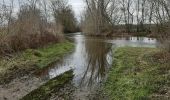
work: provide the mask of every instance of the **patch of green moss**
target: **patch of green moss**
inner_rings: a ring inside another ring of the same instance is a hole
[[[112,67],[107,80],[104,86],[104,92],[109,95],[110,100],[144,100],[151,99],[152,97],[155,93],[159,93],[160,88],[169,87],[168,83],[169,84],[170,79],[168,79],[169,74],[168,73],[169,68],[168,67],[168,62],[161,63],[158,61],[154,59],[153,55],[158,52],[159,52],[159,50],[154,48],[139,48],[125,47],[123,48],[118,48],[115,53],[115,58],[114,62],[113,67]],[[159,69],[163,67],[168,68],[166,70],[161,70]]]
[[[40,88],[34,90],[30,93],[23,97],[21,100],[48,100],[51,96],[51,94],[56,92],[60,90],[59,89],[63,87],[64,85],[70,81],[71,81],[74,76],[73,74],[73,70],[69,70],[71,71],[68,71],[52,79],[43,85],[39,87]]]

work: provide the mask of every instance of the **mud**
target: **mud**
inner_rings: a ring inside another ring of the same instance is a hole
[[[38,87],[42,85],[45,81],[42,80],[33,76],[27,75],[29,76],[20,77],[22,78],[17,78],[12,81],[9,83],[5,85],[0,85],[0,100],[18,100],[22,98],[22,97]]]

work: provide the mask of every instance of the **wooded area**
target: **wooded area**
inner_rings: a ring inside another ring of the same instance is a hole
[[[82,23],[82,31],[85,33],[92,35],[105,35],[105,36],[114,34],[119,33],[117,34],[134,33],[138,35],[141,34],[143,35],[148,34],[155,36],[157,36],[162,42],[166,42],[166,46],[169,50],[170,46],[169,40],[170,38],[170,1],[168,0],[85,0],[85,2],[87,6],[81,21]]]
[[[3,0],[3,1],[0,5],[1,12],[0,13],[0,25],[1,39],[0,44],[1,46],[0,51],[2,55],[6,52],[11,53],[9,52],[17,51],[28,48],[34,48],[39,46],[43,46],[45,44],[50,42],[54,42],[62,40],[62,33],[70,33],[78,31],[80,26],[82,31],[83,32],[88,35],[107,36],[111,36],[117,34],[134,34],[138,36],[142,35],[143,36],[151,36],[158,37],[160,41],[164,43],[166,48],[170,51],[169,35],[170,29],[170,1],[166,0],[84,0],[86,6],[78,25],[78,22],[72,9],[71,5],[69,5],[67,0],[54,0],[50,1],[42,0],[23,0],[25,1],[17,0],[11,0],[7,1]],[[17,2],[18,7],[18,11],[15,11],[15,6]]]
[[[74,15],[74,13],[71,7],[66,0],[57,0],[53,1],[41,0],[8,0],[10,1],[2,0],[4,1],[0,3],[0,55],[4,54],[8,54],[14,52],[21,51],[30,48],[36,48],[41,47],[50,43],[54,43],[62,41],[64,37],[62,33],[66,33],[75,32],[77,28],[76,19]],[[14,8],[14,4],[16,6],[17,4],[17,12],[15,6]]]

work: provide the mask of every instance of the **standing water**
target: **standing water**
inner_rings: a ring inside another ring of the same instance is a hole
[[[80,33],[75,33],[77,34],[72,34],[68,36],[70,39],[74,39],[75,43],[75,49],[71,54],[64,57],[58,62],[57,61],[56,65],[48,69],[47,69],[41,73],[41,77],[45,79],[49,79],[53,78],[62,73],[71,69],[74,69],[74,72],[75,76],[73,80],[74,85],[79,88],[77,89],[78,93],[81,99],[81,95],[85,96],[90,92],[88,91],[93,91],[95,87],[99,85],[105,78],[110,67],[111,67],[113,54],[112,55],[113,49],[114,49],[118,47],[130,46],[135,47],[153,47],[151,48],[157,47],[158,44],[156,39],[152,38],[141,37],[137,37],[109,38],[105,38],[89,37],[85,36]]]

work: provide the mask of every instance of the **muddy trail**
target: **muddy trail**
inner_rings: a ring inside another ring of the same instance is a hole
[[[71,81],[65,83],[65,81],[62,86],[61,84],[59,89],[57,89],[58,92],[54,91],[50,96],[49,100],[54,100],[58,99],[64,100],[62,99],[83,100],[95,99],[99,96],[96,96],[97,93],[100,93],[99,88],[106,79],[109,69],[112,65],[114,63],[113,60],[113,55],[114,55],[113,51],[118,47],[130,46],[133,47],[149,47],[153,48],[158,46],[157,40],[153,38],[139,37],[122,37],[110,38],[88,37],[81,34],[83,33],[76,33],[66,36],[70,39],[73,40],[75,44],[75,48],[73,52],[63,57],[57,62],[52,66],[44,69],[38,73],[24,75],[24,76],[16,78],[9,83],[7,84],[1,84],[0,87],[0,100],[17,100],[22,98],[27,95],[31,92],[41,87],[45,84],[46,84],[51,80],[55,79],[57,76],[62,74],[72,69],[74,77],[71,78]],[[65,98],[63,97],[67,97],[64,95],[69,95],[69,97]],[[57,86],[55,86],[51,88],[55,88]],[[105,98],[103,95],[101,98]],[[22,99],[25,100],[27,99]]]

